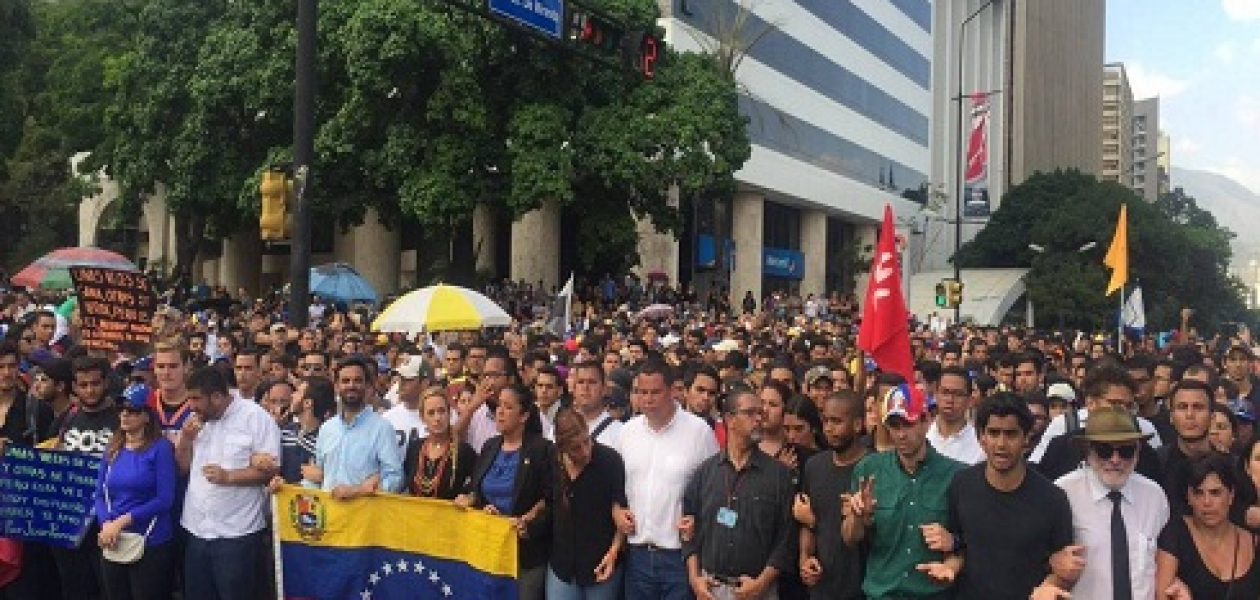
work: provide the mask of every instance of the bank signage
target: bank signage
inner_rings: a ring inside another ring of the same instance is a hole
[[[766,276],[800,280],[804,273],[804,257],[801,252],[789,249],[763,248],[763,275]]]

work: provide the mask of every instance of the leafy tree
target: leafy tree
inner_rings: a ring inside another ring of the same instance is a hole
[[[631,214],[646,215],[668,230],[681,223],[679,209],[666,202],[669,188],[676,185],[683,196],[731,193],[734,174],[750,153],[732,82],[710,56],[670,54],[650,82],[506,27],[455,11],[439,0],[367,0],[355,3],[323,3],[320,22],[316,155],[311,199],[317,218],[354,222],[371,206],[393,221],[404,214],[426,225],[453,228],[469,221],[474,206],[485,203],[500,214],[517,217],[548,200],[608,218],[579,233],[595,255],[633,257]],[[294,28],[285,5],[221,4],[173,0],[143,8],[134,45],[120,57],[107,89],[109,96],[104,141],[96,146],[95,160],[120,181],[126,202],[136,203],[159,182],[166,184],[181,240],[178,265],[190,265],[200,239],[228,236],[256,213],[258,172],[289,159]],[[658,13],[653,0],[608,0],[603,8],[633,28],[651,29]]]
[[[1118,184],[1098,182],[1094,177],[1073,170],[1037,174],[1008,193],[986,227],[954,257],[965,267],[1031,267],[1026,284],[1043,325],[1062,319],[1067,325],[1105,329],[1115,327],[1118,304],[1116,297],[1102,296],[1110,276],[1101,261],[1112,238],[1120,205],[1128,204],[1130,283],[1141,282],[1150,327],[1175,328],[1181,307],[1194,307],[1199,326],[1213,329],[1222,322],[1238,320],[1245,315],[1239,283],[1228,274],[1231,232],[1218,224],[1214,217],[1178,190],[1151,205]],[[1082,254],[1078,249],[1091,241],[1097,246]],[[1046,249],[1041,254],[1029,249],[1030,242]]]
[[[54,247],[75,243],[77,203],[89,189],[70,170],[70,159],[75,153],[93,147],[103,134],[103,87],[111,62],[128,41],[137,9],[127,2],[80,0],[73,2],[34,2],[29,25],[34,37],[24,44],[20,55],[0,59],[0,65],[13,65],[7,79],[15,91],[13,110],[0,109],[0,115],[11,116],[21,125],[15,132],[0,131],[0,155],[5,157],[0,173],[0,209],[6,217],[0,224],[0,238],[16,241],[0,250],[0,261],[15,269]],[[13,39],[0,25],[0,47],[11,48]],[[1,49],[0,55],[11,56]]]

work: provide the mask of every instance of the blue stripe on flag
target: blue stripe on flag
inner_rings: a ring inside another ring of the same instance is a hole
[[[450,600],[454,599],[495,600],[517,598],[516,580],[481,572],[462,562],[434,559],[422,555],[378,548],[337,548],[317,547],[285,542],[281,547],[285,600],[430,600]]]

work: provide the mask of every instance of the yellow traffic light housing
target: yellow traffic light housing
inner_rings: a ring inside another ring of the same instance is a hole
[[[955,308],[961,305],[963,298],[963,282],[955,280],[946,280],[947,304],[947,308]]]
[[[261,203],[260,224],[260,238],[265,241],[281,241],[289,238],[287,215],[287,209],[291,186],[285,172],[276,170],[264,172],[260,186]]]
[[[947,301],[948,300],[945,282],[941,282],[935,285],[935,305],[939,308],[944,308],[948,307]]]

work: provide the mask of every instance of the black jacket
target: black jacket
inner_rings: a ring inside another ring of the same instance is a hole
[[[512,516],[518,516],[527,512],[541,499],[550,507],[556,457],[553,444],[537,433],[526,433],[519,451],[521,457],[515,477],[513,489]],[[518,551],[518,565],[524,570],[547,563],[550,541],[551,525],[549,508],[544,508],[527,527],[527,538],[520,540]],[[481,491],[482,482],[499,453],[503,443],[503,436],[496,436],[486,442],[479,456],[466,492],[473,494],[475,508],[482,508],[486,503]]]

